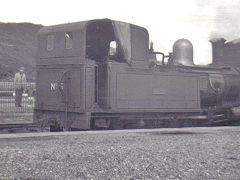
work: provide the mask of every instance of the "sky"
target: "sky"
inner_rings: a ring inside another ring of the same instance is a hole
[[[222,37],[229,41],[240,37],[240,0],[152,0],[120,0],[116,1],[110,0],[40,0],[36,1],[32,0],[5,0],[1,2],[0,22],[30,22],[35,24],[50,25],[60,24],[81,21],[85,20],[107,18],[130,23],[145,27],[149,31],[150,39],[154,44],[154,50],[167,53],[172,51],[172,47],[175,41],[182,38],[188,39],[193,43],[194,49],[194,62],[197,64],[206,64],[211,62],[211,46],[209,40],[213,38]]]

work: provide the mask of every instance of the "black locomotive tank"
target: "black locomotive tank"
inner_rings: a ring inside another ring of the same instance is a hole
[[[185,39],[180,39],[175,42],[173,46],[173,60],[174,64],[178,65],[178,70],[180,71],[189,72],[193,73],[200,74],[201,78],[200,79],[200,87],[201,91],[200,92],[201,106],[204,107],[215,106],[222,103],[230,103],[237,100],[240,92],[240,76],[239,72],[236,68],[229,66],[224,65],[220,66],[213,65],[203,66],[198,66],[193,64],[193,49],[192,45],[190,41]]]
[[[238,98],[240,90],[240,77],[238,73],[234,69],[229,67],[229,69],[223,70],[213,71],[215,72],[210,72],[206,74],[202,77],[203,88],[201,91],[201,102],[202,106],[214,106],[224,101],[225,103],[230,102],[235,100]]]

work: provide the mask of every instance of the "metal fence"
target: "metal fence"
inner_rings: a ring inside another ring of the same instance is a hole
[[[24,91],[23,93],[21,107],[19,107],[15,106],[15,94],[14,83],[12,82],[0,82],[0,123],[19,123],[32,122],[33,111],[35,102],[35,97],[34,97],[36,90],[36,84],[32,82],[27,82],[24,86]]]

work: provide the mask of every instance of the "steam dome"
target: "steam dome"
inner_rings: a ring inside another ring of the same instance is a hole
[[[192,66],[194,65],[193,60],[193,48],[192,44],[189,40],[185,39],[180,39],[176,41],[173,46],[173,61],[175,64],[179,64],[187,66]]]

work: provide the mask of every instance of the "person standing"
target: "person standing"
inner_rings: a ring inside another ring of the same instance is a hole
[[[22,100],[22,96],[26,83],[26,76],[24,72],[24,67],[20,67],[19,72],[16,73],[14,79],[15,95],[15,106],[20,107],[21,107]]]

